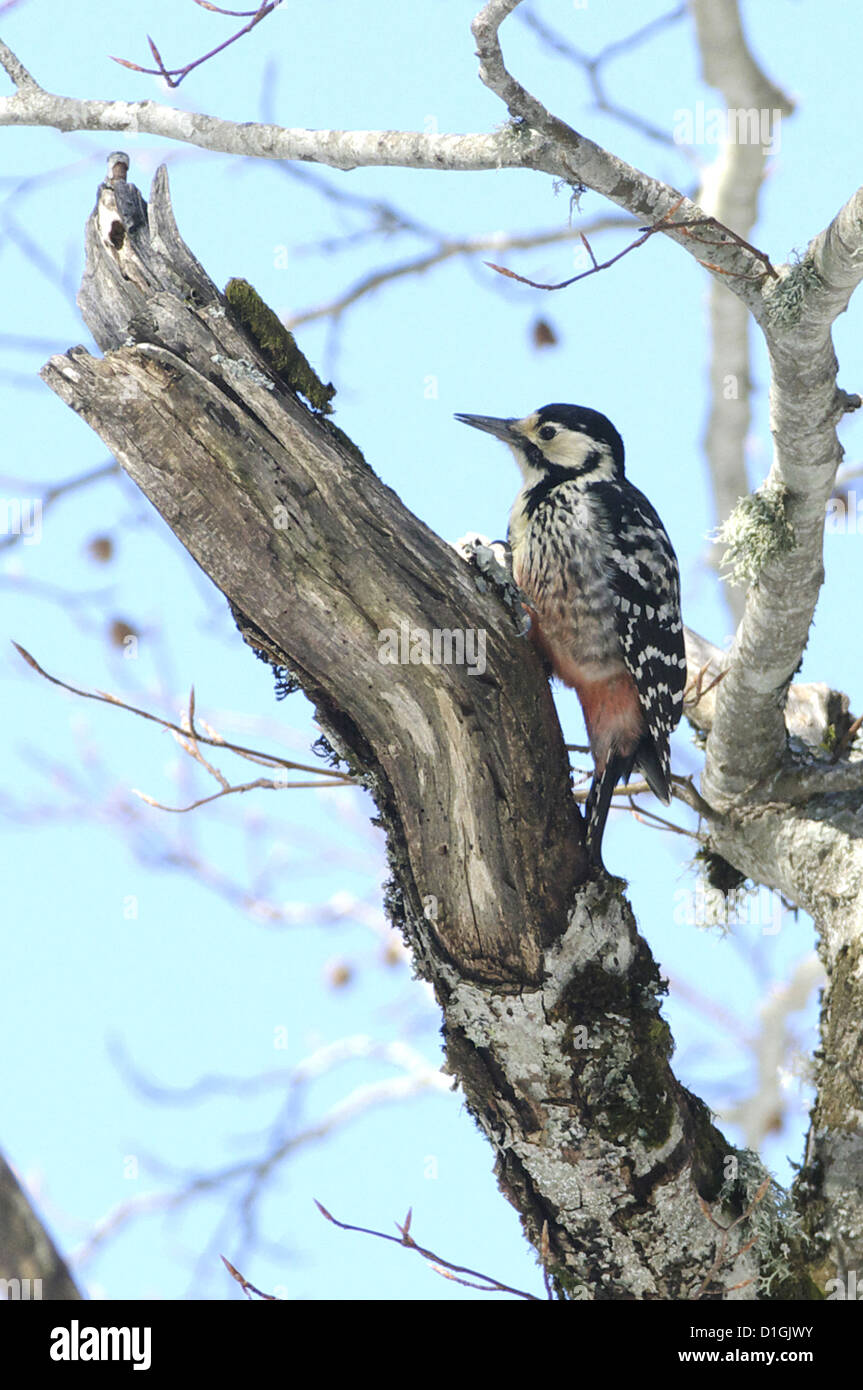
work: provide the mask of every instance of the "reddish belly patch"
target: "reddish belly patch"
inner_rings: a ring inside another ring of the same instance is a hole
[[[586,669],[548,642],[533,613],[531,635],[536,644],[549,660],[555,675],[566,685],[576,690],[582,708],[597,772],[604,770],[608,755],[615,752],[627,757],[633,753],[645,731],[645,724],[634,680],[624,665],[613,666],[598,676],[595,669]]]

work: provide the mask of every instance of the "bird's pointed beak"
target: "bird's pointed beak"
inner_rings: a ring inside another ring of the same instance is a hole
[[[490,434],[507,443],[512,443],[512,432],[511,428],[516,422],[515,417],[505,418],[490,417],[479,415],[456,413],[455,418],[461,422]]]

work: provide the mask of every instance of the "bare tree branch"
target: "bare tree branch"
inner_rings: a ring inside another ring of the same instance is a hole
[[[20,92],[35,93],[43,90],[34,78],[8,46],[0,39],[0,64],[10,77]]]
[[[715,724],[708,745],[703,787],[706,798],[719,809],[750,795],[781,769],[785,754],[785,726],[782,710],[787,688],[805,649],[823,577],[822,553],[825,513],[842,453],[835,429],[846,411],[861,404],[838,389],[831,327],[863,277],[863,187],[810,244],[799,266],[785,267],[781,280],[765,289],[765,332],[772,366],[771,413],[776,455],[764,489],[775,520],[753,521],[746,547],[760,558],[757,581],[749,588],[744,616],[733,646],[728,674],[719,692]],[[785,528],[792,538],[787,548],[782,538]]]
[[[728,276],[731,287],[757,317],[762,313],[759,286],[767,273],[761,254],[745,248],[730,232],[711,243],[711,262],[704,262],[697,239],[693,237],[689,228],[704,219],[704,211],[673,187],[652,178],[602,148],[552,114],[510,74],[504,62],[498,31],[504,20],[522,0],[490,0],[475,18],[471,29],[477,42],[481,81],[503,101],[517,125],[533,141],[539,140],[533,167],[554,173],[579,188],[591,188],[651,226],[669,220],[663,228],[665,234],[702,262],[715,276]]]

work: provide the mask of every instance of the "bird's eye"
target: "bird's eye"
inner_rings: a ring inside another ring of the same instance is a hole
[[[549,441],[554,438],[557,431],[553,425],[544,425],[538,432],[540,438],[545,441]]]

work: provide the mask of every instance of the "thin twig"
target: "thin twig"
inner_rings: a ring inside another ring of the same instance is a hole
[[[266,1293],[262,1291],[248,1281],[227,1259],[224,1255],[220,1255],[221,1260],[230,1274],[241,1286],[247,1297],[251,1300],[252,1295],[257,1295],[260,1299],[268,1301],[278,1301],[275,1295]]]
[[[537,282],[499,265],[486,261],[487,266],[500,274],[536,289],[551,291],[564,289],[585,278],[611,267],[624,257],[643,245],[657,232],[679,231],[689,238],[694,228],[710,226],[723,234],[723,239],[691,238],[705,244],[720,247],[728,244],[727,238],[762,262],[765,268],[764,272],[750,275],[723,269],[707,261],[699,260],[699,264],[712,271],[737,278],[760,280],[766,273],[778,280],[778,275],[769,258],[732,230],[712,217],[700,217],[678,222],[669,220],[685,200],[682,196],[657,223],[642,229],[639,237],[619,252],[602,263],[598,262],[585,236],[581,238],[591,258],[591,267],[562,282],[551,284]]]
[[[630,796],[630,804],[629,809],[636,820],[643,824],[651,823],[654,825],[700,842],[702,838],[698,833],[677,825],[666,818],[655,812],[637,807]]]
[[[708,818],[715,823],[719,819],[716,812],[700,794],[694,784],[692,775],[685,777],[671,774],[672,794],[701,815]]]
[[[486,1292],[504,1292],[529,1301],[540,1301],[536,1295],[507,1285],[478,1271],[451,1263],[417,1244],[410,1234],[411,1211],[409,1211],[403,1225],[395,1224],[400,1233],[398,1237],[379,1231],[343,1222],[334,1217],[320,1202],[314,1199],[319,1210],[326,1219],[341,1229],[365,1234],[412,1249],[429,1262],[442,1274],[449,1271],[446,1277],[456,1278],[459,1283],[466,1282],[456,1276],[463,1275],[470,1279],[484,1281],[480,1284],[469,1284]]]
[[[704,677],[710,669],[710,663],[705,663],[698,671],[693,679],[687,686],[684,693],[684,708],[693,708],[698,705],[701,699],[717,686],[727,674],[727,670],[719,671],[707,686],[703,685]]]
[[[187,736],[188,730],[157,715],[127,703],[116,696],[102,692],[85,691],[47,673],[26,649],[13,640],[12,644],[29,666],[48,681],[82,698],[90,699],[118,707],[180,735]],[[230,742],[218,736],[198,735],[199,740],[211,746],[220,747],[266,766],[277,766],[318,776],[333,778],[335,774],[331,770],[301,763]]]
[[[148,35],[148,42],[157,67],[148,69],[129,60],[113,57],[112,60],[129,69],[143,74],[161,77],[170,88],[176,88],[191,71],[213,58],[252,30],[278,6],[278,0],[271,0],[271,3],[264,3],[255,11],[239,12],[244,16],[251,14],[250,22],[228,39],[205,54],[182,67],[169,69],[165,67],[159,51],[153,40]],[[201,7],[217,13],[237,16],[237,12],[223,10],[202,0],[195,0]]]
[[[246,784],[228,785],[216,793],[200,798],[187,806],[179,807],[169,806],[159,802],[147,794],[135,788],[131,789],[133,794],[151,807],[172,813],[184,814],[226,796],[258,789],[270,789],[274,790],[322,788],[355,785],[352,779],[345,777],[335,778],[331,780],[309,781],[300,781],[294,782],[260,778]]]
[[[701,815],[716,820],[716,813],[695,788],[692,776],[682,776],[671,773],[671,794]],[[691,835],[695,838],[700,838],[697,834],[670,822],[655,813],[632,806],[630,808],[637,818],[643,819],[649,816],[659,824],[680,834]],[[614,788],[612,796],[616,798],[630,797],[648,793],[651,789],[645,780],[632,783],[622,784]],[[582,805],[587,799],[587,789],[573,791],[573,798]],[[565,744],[567,750],[585,754],[590,752],[589,747],[571,744]],[[589,771],[585,771],[581,774],[585,779],[591,776]]]

